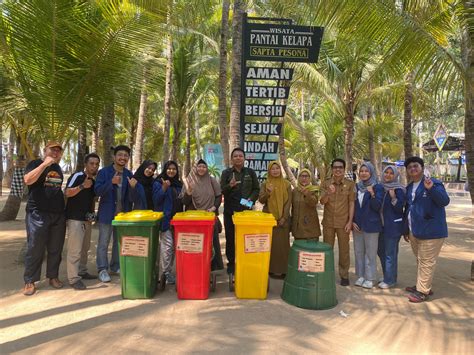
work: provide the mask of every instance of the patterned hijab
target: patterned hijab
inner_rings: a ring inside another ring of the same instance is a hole
[[[298,175],[298,188],[300,189],[304,189],[314,192],[319,190],[319,187],[312,184],[312,175],[309,169],[305,168],[301,170],[300,171]],[[309,184],[305,186],[300,183],[300,177],[303,173],[307,173],[309,176]]]
[[[359,172],[361,168],[365,166],[369,171],[370,175],[369,179],[365,180],[366,181],[360,180],[357,184],[358,190],[365,193],[367,191],[367,187],[370,186],[374,185],[378,183],[376,175],[374,166],[369,162],[364,162],[361,166],[360,165]]]
[[[387,191],[391,189],[395,189],[399,188],[403,190],[405,193],[406,189],[405,186],[400,183],[399,180],[399,175],[400,175],[397,168],[396,167],[392,165],[388,165],[383,169],[381,177],[382,183],[385,191]],[[394,175],[394,179],[390,182],[385,182],[384,175],[384,174],[387,169],[391,169],[393,171]]]
[[[270,172],[272,167],[275,165],[278,165],[282,171],[281,165],[276,161],[271,161],[268,166],[268,170],[266,184],[273,184],[273,190],[268,199],[268,204],[269,210],[277,220],[281,219],[283,215],[283,211],[285,203],[289,200],[288,192],[288,187],[290,183],[284,179],[281,172],[279,177],[273,177]]]
[[[221,189],[220,185],[215,178],[211,177],[208,171],[202,176],[198,174],[197,167],[200,164],[205,164],[207,168],[207,163],[201,158],[193,167],[191,172],[186,179],[188,186],[193,186],[192,195],[191,195],[194,207],[198,210],[207,210],[214,206],[215,200],[217,196],[221,195]]]

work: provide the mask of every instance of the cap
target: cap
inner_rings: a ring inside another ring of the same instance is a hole
[[[62,145],[56,141],[50,141],[46,144],[45,148],[50,148],[57,147],[61,149],[62,150],[63,150]]]

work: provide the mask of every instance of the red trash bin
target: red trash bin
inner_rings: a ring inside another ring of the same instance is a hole
[[[176,213],[171,222],[171,224],[174,228],[176,259],[176,273],[177,277],[176,282],[177,295],[179,299],[207,299],[209,295],[210,283],[210,270],[212,255],[212,243],[214,227],[216,217],[213,212],[191,210],[186,212]]]

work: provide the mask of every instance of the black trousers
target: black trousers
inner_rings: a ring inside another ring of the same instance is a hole
[[[235,263],[235,228],[232,219],[233,212],[229,213],[228,212],[224,212],[224,223],[226,243],[226,256],[228,260],[229,265],[234,265]]]
[[[41,268],[45,251],[47,251],[47,257],[46,278],[57,278],[58,276],[61,259],[61,255],[64,243],[66,226],[65,217],[63,213],[51,213],[34,210],[35,211],[28,211],[25,218],[27,237],[27,251],[25,259],[25,266],[24,279],[25,283],[32,283],[40,280],[41,272]]]

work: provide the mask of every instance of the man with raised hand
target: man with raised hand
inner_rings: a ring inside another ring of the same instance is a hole
[[[92,222],[95,220],[95,197],[94,186],[95,180],[100,164],[100,158],[96,153],[90,153],[85,158],[85,169],[70,176],[67,182],[66,187],[65,194],[67,198],[66,205],[66,215],[68,231],[67,262],[67,271],[69,284],[76,290],[82,290],[87,289],[81,279],[97,279],[97,276],[89,274],[87,270],[88,253],[90,246]]]
[[[410,302],[417,303],[426,301],[432,293],[432,282],[437,259],[445,239],[448,235],[445,207],[449,204],[450,200],[443,183],[424,174],[424,161],[419,156],[408,157],[404,163],[410,180],[406,190],[407,202],[404,221],[404,239],[409,242],[417,261],[417,281],[415,286],[407,287],[406,291],[410,292],[408,298]]]
[[[96,195],[100,197],[99,203],[98,214],[99,237],[97,247],[97,267],[99,274],[99,280],[102,282],[110,282],[109,267],[111,272],[118,274],[120,272],[118,242],[117,236],[113,232],[112,221],[117,213],[131,211],[132,205],[129,196],[129,185],[132,174],[129,170],[125,168],[130,157],[130,148],[124,145],[119,145],[114,148],[114,161],[112,165],[102,168],[98,173],[94,188]],[[111,236],[113,236],[112,251],[112,255],[110,265],[108,261],[108,248]]]
[[[28,187],[28,199],[26,207],[26,215],[25,219],[27,236],[27,250],[25,260],[24,284],[23,294],[29,296],[36,292],[35,282],[40,280],[41,270],[45,249],[47,253],[46,277],[49,278],[49,284],[53,287],[58,289],[63,287],[63,283],[58,278],[59,268],[65,235],[64,196],[61,188],[63,180],[63,174],[59,163],[62,157],[63,149],[60,143],[50,141],[44,149],[44,158],[31,161],[27,166],[25,170],[24,182]]]
[[[349,236],[352,226],[354,212],[355,190],[354,182],[344,177],[346,164],[343,159],[334,159],[331,164],[332,176],[323,182],[321,188],[321,196],[320,201],[324,206],[324,211],[322,223],[323,229],[323,241],[334,247],[336,235],[337,235],[339,251],[339,274],[341,279],[340,284],[343,286],[349,286],[349,280],[350,255],[349,240]]]

